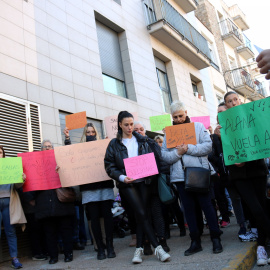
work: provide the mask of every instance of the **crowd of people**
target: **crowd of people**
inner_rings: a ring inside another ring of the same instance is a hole
[[[57,264],[59,252],[64,253],[64,262],[72,262],[74,249],[84,250],[87,240],[84,222],[84,212],[90,224],[89,228],[97,253],[97,259],[116,258],[113,242],[113,217],[111,209],[113,205],[115,182],[127,215],[131,238],[130,246],[136,247],[132,260],[134,264],[142,263],[142,255],[150,255],[154,253],[162,263],[170,260],[170,249],[166,241],[170,236],[170,221],[172,217],[179,227],[180,238],[186,236],[186,224],[188,229],[191,242],[183,255],[190,256],[202,250],[201,236],[206,222],[209,229],[214,254],[221,253],[223,249],[221,238],[222,233],[221,229],[230,226],[230,218],[233,214],[230,207],[231,203],[239,228],[238,236],[241,241],[257,241],[257,265],[265,265],[270,262],[265,249],[270,233],[270,209],[266,207],[266,183],[269,172],[269,159],[262,159],[225,166],[220,132],[222,128],[219,124],[214,131],[210,127],[207,131],[202,123],[195,122],[196,145],[182,143],[174,148],[167,148],[166,134],[156,136],[153,140],[147,136],[143,123],[134,121],[133,115],[127,111],[121,111],[118,115],[118,136],[110,141],[104,157],[104,164],[109,180],[67,188],[74,196],[74,200],[67,202],[62,201],[59,196],[61,189],[21,192],[21,184],[0,185],[0,223],[3,223],[13,267],[16,269],[23,268],[17,257],[17,242],[15,224],[20,224],[25,230],[25,223],[29,234],[33,260],[49,260],[49,264]],[[158,191],[158,175],[137,179],[133,179],[127,176],[123,159],[139,156],[147,153],[154,153],[159,173],[165,175],[168,183],[176,199],[169,204],[162,203]],[[210,173],[210,189],[205,192],[188,191],[185,186],[185,169],[189,167],[203,168]],[[181,125],[191,122],[185,105],[180,101],[174,101],[171,105],[172,125]],[[217,111],[219,113],[242,104],[237,93],[232,91],[224,95],[224,102],[219,104]],[[80,143],[90,142],[100,139],[97,129],[91,122],[85,126]],[[270,61],[267,60],[267,53],[258,56],[259,66],[269,79],[270,67],[265,68]],[[50,140],[44,140],[41,144],[41,151],[52,150],[54,146]],[[65,127],[65,145],[71,145],[69,130]],[[0,158],[5,158],[4,148],[0,145]],[[27,175],[23,174],[23,181],[27,181]],[[57,166],[55,171],[59,172],[62,168]],[[248,232],[247,220],[250,228]]]

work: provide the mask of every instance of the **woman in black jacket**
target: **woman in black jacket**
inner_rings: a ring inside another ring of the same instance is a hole
[[[107,258],[112,258],[116,257],[113,245],[113,218],[111,210],[114,198],[114,191],[113,193],[114,184],[112,180],[108,178],[108,180],[100,182],[92,183],[79,186],[82,193],[82,204],[85,205],[85,208],[90,218],[92,231],[97,244],[98,250],[97,259],[101,260],[106,258],[105,250],[105,246],[102,239],[102,235],[100,222],[100,218],[103,217],[106,236]],[[94,141],[100,138],[97,130],[95,126],[91,123],[87,123],[85,127],[82,135],[81,142],[87,142]],[[66,137],[65,141],[65,145],[71,144],[68,128],[65,128],[64,133]]]
[[[54,189],[50,190],[36,191],[35,204],[35,215],[36,219],[40,220],[45,230],[48,252],[50,256],[49,264],[54,264],[58,262],[58,252],[57,243],[58,233],[60,232],[63,241],[64,253],[65,257],[64,261],[69,262],[73,260],[73,254],[72,227],[73,217],[75,213],[74,203],[64,203],[59,201],[57,197],[56,191],[57,190]],[[48,140],[44,140],[41,145],[41,150],[49,150],[53,149],[53,144]]]
[[[134,122],[133,115],[126,111],[121,111],[118,116],[118,131],[117,138],[113,139],[108,146],[104,161],[106,171],[111,178],[117,181],[118,187],[121,191],[121,193],[132,208],[135,213],[137,222],[137,241],[136,250],[132,262],[135,263],[141,263],[142,261],[143,232],[146,234],[147,238],[151,243],[155,249],[155,253],[160,261],[167,261],[170,257],[170,255],[164,251],[161,245],[159,245],[156,237],[147,217],[147,207],[149,196],[149,186],[145,183],[151,181],[151,177],[135,180],[126,176],[126,173],[123,159],[145,154],[152,152],[146,141],[146,138],[135,132],[133,132],[134,128]]]

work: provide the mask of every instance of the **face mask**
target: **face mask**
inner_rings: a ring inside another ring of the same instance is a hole
[[[89,135],[91,136],[86,136],[86,142],[91,141],[95,141],[96,140],[96,136],[95,136]]]

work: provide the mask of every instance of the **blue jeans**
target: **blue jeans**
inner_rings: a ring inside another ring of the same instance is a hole
[[[10,198],[0,198],[0,225],[3,219],[4,228],[7,240],[9,247],[10,256],[13,258],[13,257],[17,257],[17,240],[15,226],[10,224],[10,220],[9,207]],[[1,236],[1,228],[0,230],[0,238]]]
[[[184,182],[178,182],[174,184],[176,184],[185,212],[185,216],[189,227],[190,235],[192,240],[199,237],[197,236],[200,234],[198,226],[198,221],[196,215],[196,200],[198,202],[205,215],[210,231],[210,235],[212,239],[220,237],[220,232],[216,215],[214,208],[211,202],[211,198],[210,193],[202,193],[188,192],[185,190],[185,186]]]

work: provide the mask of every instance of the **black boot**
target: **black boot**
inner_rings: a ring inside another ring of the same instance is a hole
[[[159,241],[160,246],[161,245],[164,250],[164,251],[169,252],[170,250],[170,249],[167,244],[166,239],[167,238],[160,238]]]
[[[114,250],[113,244],[113,240],[111,239],[107,239],[106,246],[107,244],[107,258],[115,258],[116,256],[116,254]]]
[[[100,260],[106,259],[106,253],[105,255],[104,245],[102,241],[103,240],[96,240],[98,249],[97,254],[97,259]]]
[[[184,253],[185,256],[189,256],[201,251],[202,251],[201,242],[200,238],[199,233],[190,233],[191,240],[191,244],[189,249],[187,249]]]
[[[213,252],[214,254],[221,253],[223,251],[223,247],[222,247],[220,238],[214,238],[212,239],[213,245]]]

